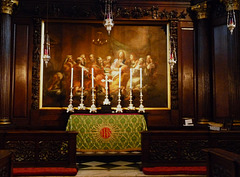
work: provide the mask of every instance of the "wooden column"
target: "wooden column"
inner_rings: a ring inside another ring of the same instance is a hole
[[[195,62],[196,68],[196,106],[197,104],[196,111],[196,117],[199,124],[207,124],[212,118],[212,86],[211,57],[211,30],[209,20],[207,14],[208,7],[207,6],[207,1],[198,4],[194,6],[192,6],[192,10],[196,11],[197,13],[196,27],[197,27],[195,35],[196,37],[196,64]]]
[[[228,29],[228,65],[229,71],[228,75],[229,81],[229,116],[230,116],[226,123],[234,123],[240,124],[240,107],[239,109],[240,101],[240,49],[239,51],[240,45],[240,31],[239,33],[240,27],[240,20],[239,3],[237,0],[233,0],[233,6],[229,5],[229,1],[228,0],[224,1],[224,2],[226,6],[226,10],[228,11],[233,10],[235,11],[236,19],[236,26],[232,33],[232,35]]]
[[[11,56],[11,17],[12,11],[14,4],[17,4],[17,1],[13,0],[1,0],[0,26],[0,125],[6,124],[10,124],[10,111],[11,105],[10,107],[11,101],[11,63],[12,65]]]

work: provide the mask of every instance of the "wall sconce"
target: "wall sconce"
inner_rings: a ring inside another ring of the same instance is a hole
[[[173,37],[171,35],[170,40],[170,55],[168,63],[169,63],[171,72],[173,72],[173,68],[177,61],[177,55],[175,42]]]
[[[107,30],[109,35],[110,35],[110,33],[112,29],[112,28],[114,25],[113,19],[112,6],[112,0],[105,0],[105,5],[104,20],[104,25],[106,29]]]
[[[234,28],[235,30],[236,24],[236,19],[234,10],[233,5],[233,4],[232,0],[230,0],[228,4],[226,5],[228,6],[227,9],[227,27],[229,30],[231,34],[232,35]]]

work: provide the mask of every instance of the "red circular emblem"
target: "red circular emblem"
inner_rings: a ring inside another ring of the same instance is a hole
[[[109,127],[105,127],[101,129],[100,132],[100,136],[104,138],[105,139],[109,138],[111,136],[111,132],[112,133],[110,128]]]

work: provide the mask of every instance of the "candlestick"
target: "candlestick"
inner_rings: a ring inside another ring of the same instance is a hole
[[[71,87],[70,90],[70,95],[69,104],[67,109],[67,113],[70,112],[74,112],[74,108],[72,104],[73,100],[73,94],[72,90],[73,92],[73,87]]]
[[[82,75],[81,79],[82,77],[81,82],[81,86],[83,89],[84,85],[84,68],[82,68]]]
[[[121,88],[121,68],[119,68],[119,88]]]
[[[106,92],[105,99],[103,103],[103,105],[110,105],[111,103],[109,99],[108,98],[108,82],[112,82],[112,80],[110,79],[108,79],[108,75],[105,75],[105,79],[100,80],[103,82],[105,82],[105,88]]]
[[[130,88],[130,96],[129,103],[130,101],[129,105],[128,110],[135,110],[135,107],[133,106],[132,93],[132,88]]]
[[[84,101],[84,68],[82,68],[82,74],[81,79],[82,77],[81,82],[81,96],[80,103],[78,107],[78,110],[85,110]]]
[[[143,104],[143,97],[142,88],[140,88],[140,104],[138,112],[140,113],[142,113],[140,112],[145,113],[145,110]]]
[[[130,68],[130,89],[132,89],[132,68]]]
[[[94,89],[94,69],[92,67],[92,86]]]
[[[140,68],[140,88],[142,88],[142,68]]]
[[[94,91],[94,87],[92,87],[92,104],[90,109],[90,113],[96,113],[97,111],[97,109],[94,103],[95,103],[95,98]]]
[[[71,87],[73,87],[73,68],[71,68]]]
[[[116,109],[116,113],[121,112],[122,114],[123,111],[121,105],[121,89],[119,86],[118,99],[118,104]]]

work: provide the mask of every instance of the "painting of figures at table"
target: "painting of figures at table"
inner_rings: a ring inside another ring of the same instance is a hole
[[[107,76],[113,82],[109,82],[109,97],[112,107],[116,107],[117,105],[119,86],[121,89],[121,105],[126,108],[129,104],[130,86],[130,68],[132,68],[133,103],[135,107],[139,107],[140,81],[140,68],[142,68],[142,80],[143,104],[145,108],[168,108],[168,78],[169,76],[167,64],[167,25],[149,25],[145,26],[137,25],[115,25],[112,30],[110,36],[102,24],[67,23],[51,22],[47,25],[51,43],[51,58],[47,66],[43,65],[42,99],[42,107],[67,107],[69,102],[71,75],[71,68],[73,68],[73,104],[76,108],[80,103],[80,97],[83,85],[84,105],[89,108],[92,103],[91,89],[92,87],[92,77],[94,77],[94,82],[96,97],[96,106],[101,107],[105,98],[106,93],[105,82],[101,81]],[[119,78],[119,71],[121,67],[121,78]],[[92,68],[94,68],[94,76],[92,76]],[[84,68],[84,72],[82,77],[82,68]],[[119,85],[119,79],[121,80]]]

